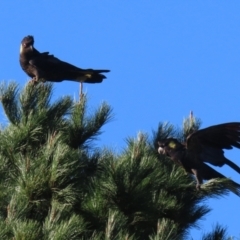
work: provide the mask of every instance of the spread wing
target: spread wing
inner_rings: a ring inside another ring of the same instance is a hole
[[[199,160],[203,162],[208,162],[216,166],[222,166],[226,164],[233,168],[235,170],[240,173],[240,168],[235,164],[226,158],[225,158],[223,149],[232,149],[233,147],[240,148],[240,122],[232,122],[230,123],[220,124],[196,131],[187,138],[187,149],[192,152],[194,152],[199,155]]]

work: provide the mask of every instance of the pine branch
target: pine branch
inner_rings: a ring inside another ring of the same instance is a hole
[[[20,110],[19,108],[17,99],[18,95],[18,86],[16,83],[12,82],[7,85],[3,82],[0,87],[0,92],[1,96],[0,97],[3,108],[9,120],[12,124],[17,125],[20,121]]]
[[[70,206],[60,204],[57,202],[52,202],[52,206],[48,216],[45,221],[43,226],[43,230],[44,238],[42,239],[81,239],[86,231],[86,224],[81,217],[73,213],[69,207]],[[71,212],[70,216],[69,212]]]
[[[27,239],[29,240],[42,239],[42,235],[41,226],[37,221],[32,220],[28,220],[26,221],[15,221],[13,224],[13,239]]]
[[[200,119],[195,117],[192,112],[191,112],[189,117],[184,119],[183,122],[182,132],[182,136],[180,138],[182,142],[186,142],[188,136],[199,129],[201,125],[201,121]]]
[[[104,103],[95,111],[95,113],[89,116],[86,116],[86,98],[85,94],[80,102],[81,103],[76,103],[73,108],[73,112],[69,121],[66,136],[68,137],[66,141],[67,141],[72,148],[77,148],[86,146],[101,133],[101,128],[112,119],[112,110],[110,106],[108,104]]]
[[[227,229],[217,224],[213,229],[212,232],[205,234],[202,236],[202,240],[230,240],[227,236]]]
[[[212,179],[201,185],[201,189],[199,192],[200,195],[204,195],[210,197],[215,197],[217,198],[225,195],[229,193],[230,192],[232,192],[238,196],[240,196],[240,185],[237,184],[230,179],[226,178],[214,178],[216,179]]]
[[[177,225],[172,221],[168,219],[164,219],[164,217],[161,221],[159,220],[157,224],[157,233],[150,236],[149,239],[150,240],[174,240],[185,239],[183,238],[187,235],[183,234],[178,234],[177,227]]]

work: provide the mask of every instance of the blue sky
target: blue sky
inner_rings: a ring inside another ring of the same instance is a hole
[[[225,122],[240,121],[239,93],[240,87],[240,1],[213,1],[188,0],[176,1],[99,1],[95,0],[87,1],[66,1],[60,0],[44,1],[0,1],[0,30],[1,34],[0,61],[0,81],[16,80],[22,87],[29,79],[21,69],[18,62],[20,42],[25,35],[33,35],[35,39],[35,47],[40,51],[49,51],[59,58],[83,68],[110,69],[106,79],[102,84],[84,85],[84,90],[89,96],[89,111],[93,110],[103,101],[108,102],[114,109],[114,120],[104,127],[104,132],[100,137],[98,142],[99,146],[108,146],[117,151],[124,149],[126,137],[135,137],[138,131],[143,131],[151,134],[152,130],[156,130],[159,122],[166,121],[181,126],[183,118],[189,115],[191,109],[197,117],[201,118],[203,127]],[[198,239],[202,232],[211,230],[213,224],[218,223],[228,226],[229,235],[240,238],[239,218],[240,206],[240,198],[231,194],[223,198],[215,199],[208,202],[213,210],[200,225],[202,229],[191,231],[192,238]],[[55,84],[54,98],[64,95],[78,96],[79,84],[70,82]],[[220,172],[240,183],[240,176],[228,167],[223,167]],[[225,154],[240,165],[240,150],[235,150]],[[5,118],[1,109],[1,123]]]

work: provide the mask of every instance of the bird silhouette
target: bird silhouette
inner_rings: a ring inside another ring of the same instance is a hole
[[[33,36],[25,36],[21,42],[20,51],[20,64],[23,70],[31,77],[34,82],[44,81],[55,82],[60,82],[66,80],[78,82],[83,83],[100,83],[107,77],[101,73],[110,72],[107,70],[82,69],[66,62],[60,60],[47,52],[40,52],[34,48],[34,40]],[[81,92],[82,90],[82,84],[81,86]]]
[[[188,136],[186,142],[184,143],[179,142],[176,138],[169,138],[159,141],[158,142],[158,150],[159,154],[163,154],[169,157],[175,163],[183,167],[185,170],[187,172],[195,175],[197,183],[196,187],[199,189],[204,180],[209,180],[215,178],[225,178],[225,176],[215,170],[205,163],[209,163],[215,166],[221,167],[226,164],[240,174],[240,168],[234,163],[230,160],[225,157],[223,149],[232,149],[233,147],[240,148],[240,122],[231,122],[212,126],[196,131],[195,131]],[[238,188],[240,185],[232,181]]]

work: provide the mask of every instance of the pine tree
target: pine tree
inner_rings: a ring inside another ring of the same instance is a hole
[[[183,170],[158,154],[154,145],[159,134],[180,134],[170,125],[159,125],[159,129],[152,140],[145,134],[139,133],[136,139],[128,137],[125,150],[121,154],[117,154],[108,149],[100,149],[94,148],[93,142],[101,132],[101,127],[112,119],[112,108],[104,102],[91,114],[87,114],[87,98],[83,95],[80,102],[75,102],[69,97],[63,97],[55,101],[51,99],[53,92],[53,84],[40,84],[36,86],[28,84],[20,91],[15,82],[1,85],[1,102],[7,118],[7,122],[3,123],[0,132],[0,239],[30,240],[34,239],[100,239],[129,239],[149,239],[153,240],[162,239],[186,239],[189,229],[197,226],[199,220],[211,210],[202,202],[207,198],[226,194],[229,190],[227,182],[220,185],[214,183],[203,191],[197,193],[192,177],[185,174]],[[210,234],[203,236],[203,239],[226,239],[224,229],[218,226]]]

